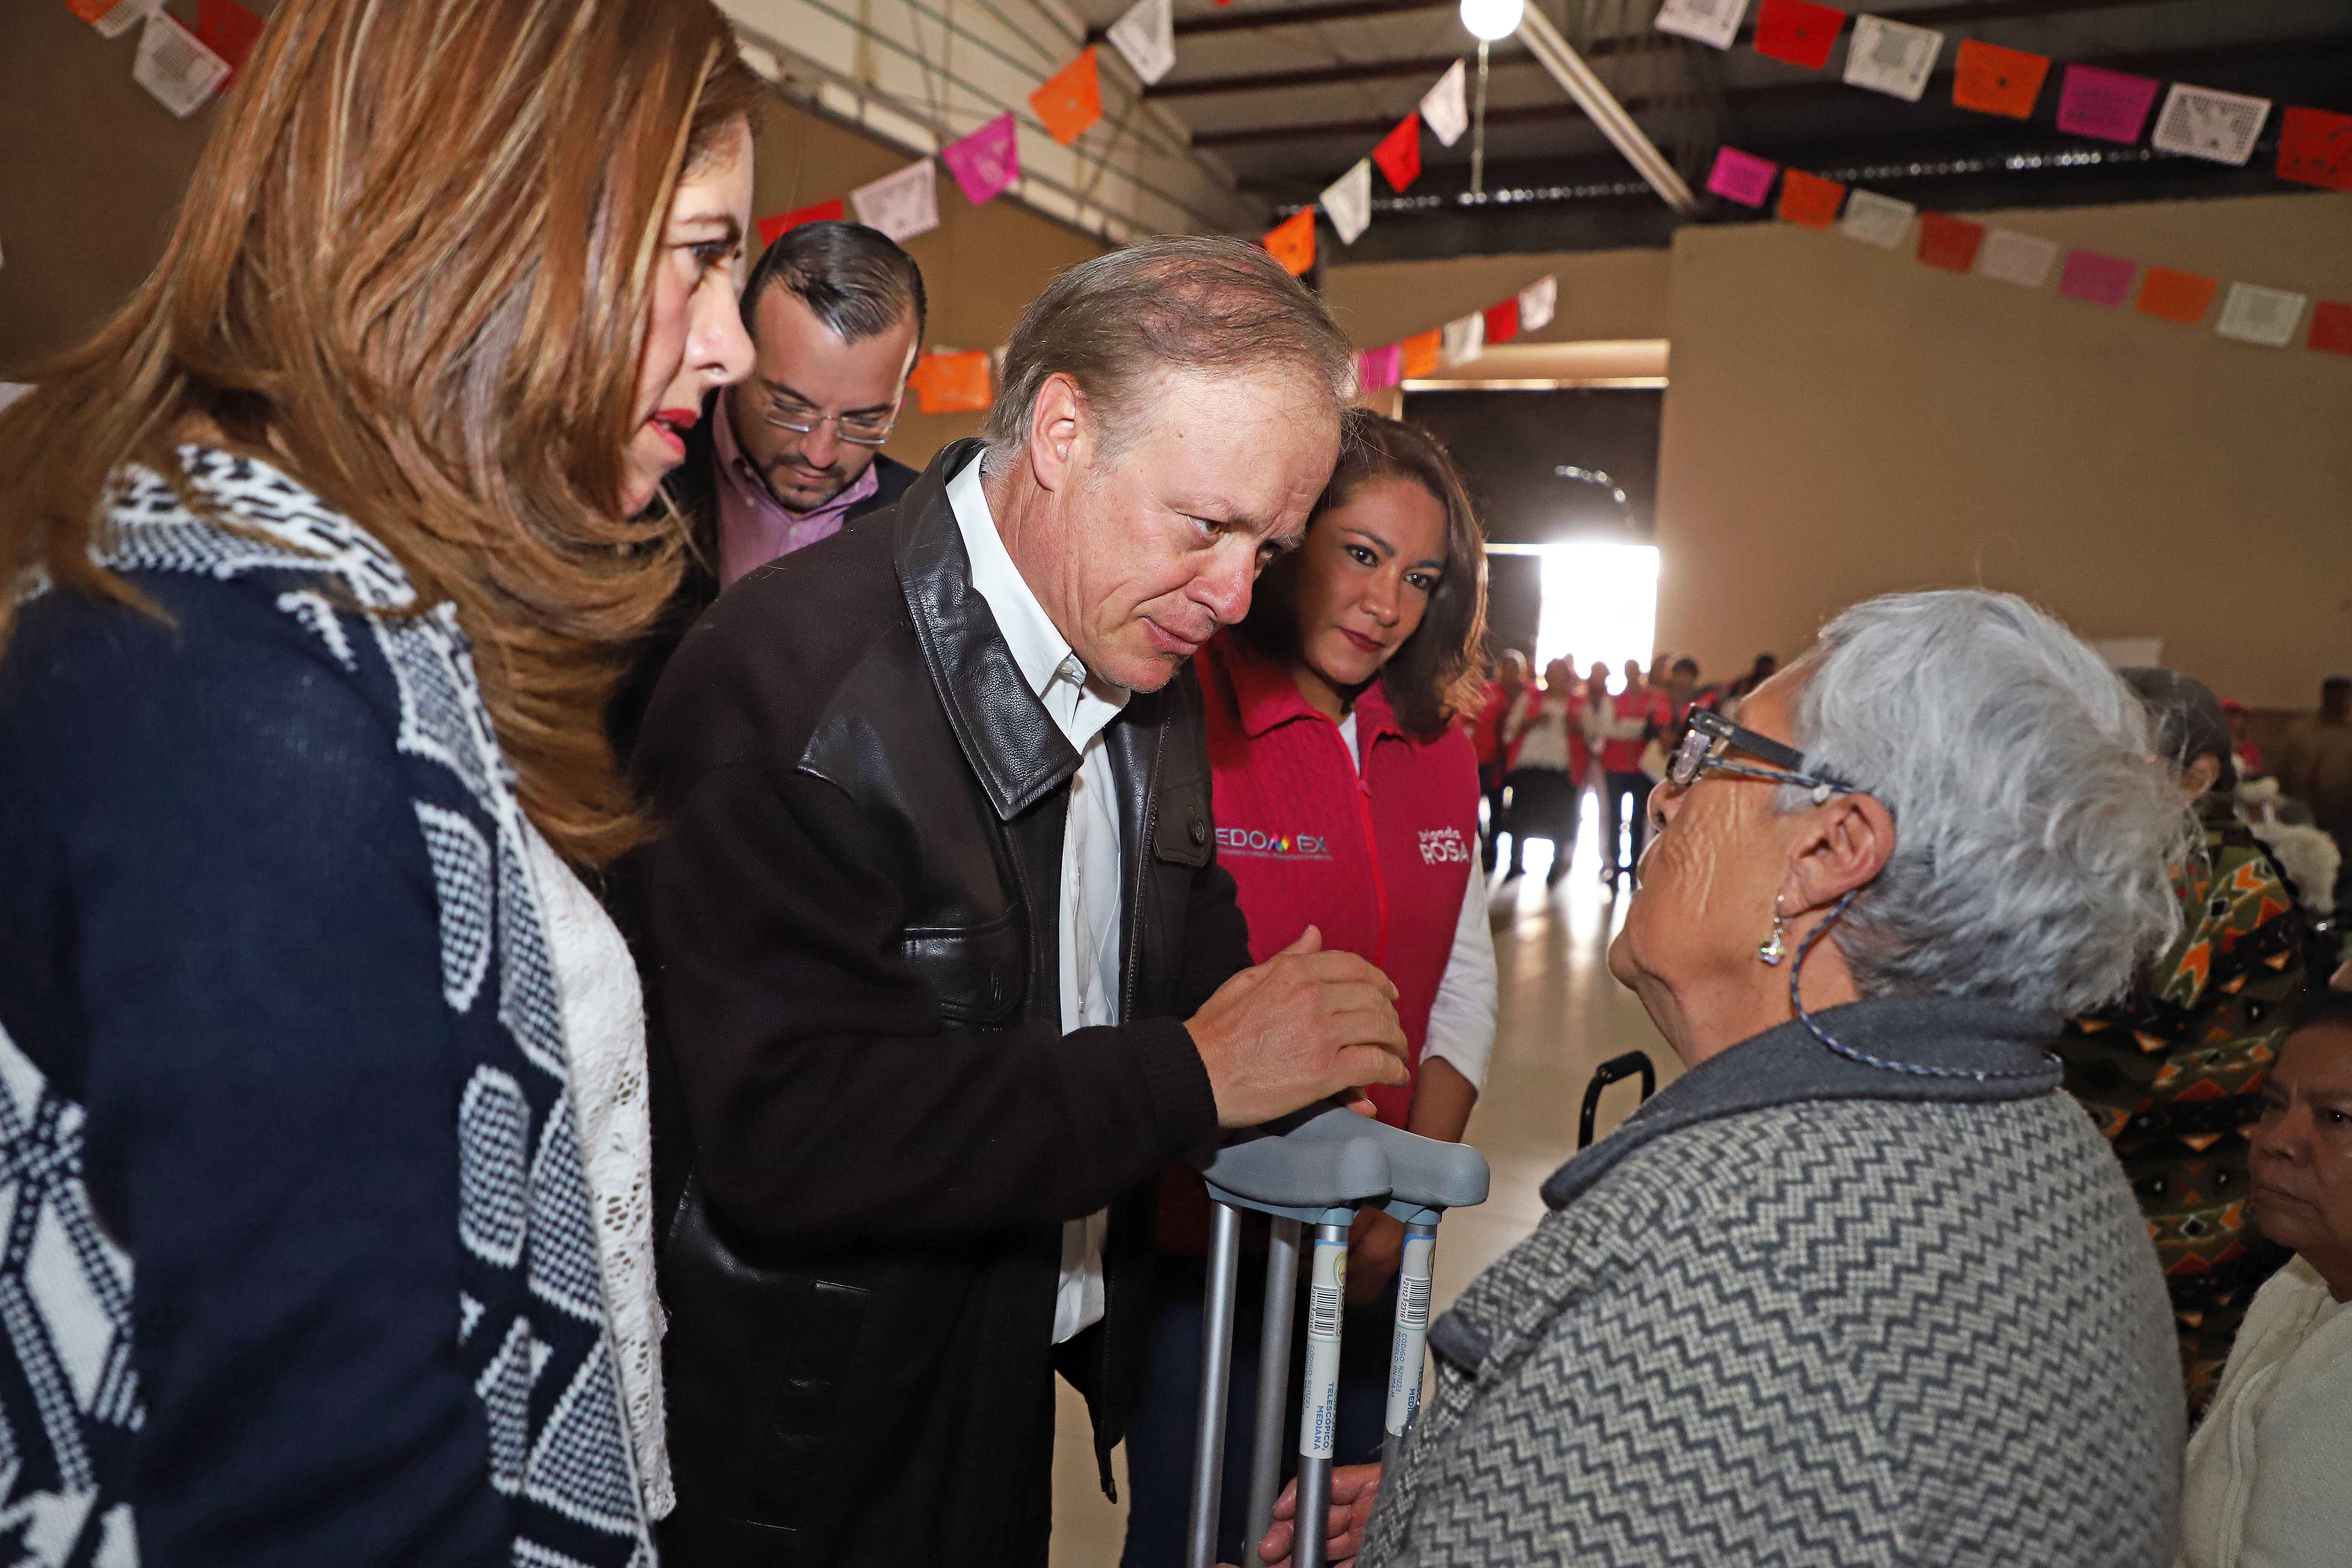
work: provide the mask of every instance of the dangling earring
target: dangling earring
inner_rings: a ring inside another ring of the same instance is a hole
[[[1778,966],[1786,956],[1785,921],[1780,909],[1780,899],[1777,894],[1774,901],[1771,931],[1768,939],[1759,945],[1758,957],[1767,966]]]

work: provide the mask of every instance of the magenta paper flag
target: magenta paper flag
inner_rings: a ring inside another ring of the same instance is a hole
[[[1706,183],[1708,191],[1750,207],[1763,205],[1778,170],[1778,164],[1727,146],[1720,148]]]
[[[2157,79],[2072,63],[2066,67],[2056,122],[2062,131],[2126,143],[2137,142],[2160,84]]]
[[[1397,386],[1402,381],[1402,344],[1392,343],[1382,347],[1361,352],[1359,356],[1360,386],[1362,391],[1369,392]]]
[[[1014,116],[1010,110],[963,138],[943,148],[940,154],[969,202],[975,205],[982,205],[1010,186],[1019,176],[1020,167]]]
[[[2061,272],[2058,292],[2064,296],[2101,306],[2113,307],[2120,305],[2128,293],[2137,267],[2129,258],[2083,249],[2069,250]]]

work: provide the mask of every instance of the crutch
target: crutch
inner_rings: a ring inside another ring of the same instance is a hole
[[[1240,1206],[1269,1214],[1272,1225],[1245,1539],[1255,1542],[1269,1526],[1278,1477],[1291,1321],[1301,1226],[1316,1225],[1299,1447],[1298,1523],[1293,1559],[1302,1568],[1322,1568],[1336,1415],[1345,1253],[1352,1215],[1365,1201],[1379,1200],[1408,1226],[1391,1365],[1388,1426],[1390,1452],[1401,1443],[1418,1405],[1435,1227],[1444,1209],[1483,1202],[1489,1180],[1485,1159],[1465,1146],[1417,1137],[1328,1105],[1272,1124],[1218,1152],[1202,1171],[1216,1208],[1203,1360],[1203,1385],[1191,1515],[1189,1565],[1204,1568],[1212,1562],[1221,1489],[1226,1381],[1229,1377],[1232,1291]]]

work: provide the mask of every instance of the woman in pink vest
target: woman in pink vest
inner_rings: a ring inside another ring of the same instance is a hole
[[[1273,955],[1314,926],[1325,946],[1365,956],[1392,979],[1414,1076],[1407,1087],[1369,1091],[1381,1119],[1429,1137],[1459,1141],[1477,1095],[1495,1034],[1496,971],[1478,847],[1479,780],[1466,720],[1479,711],[1485,612],[1484,541],[1445,450],[1419,428],[1355,409],[1348,416],[1339,463],[1313,515],[1303,545],[1265,571],[1249,617],[1201,653],[1220,862],[1234,876],[1255,955]],[[1162,1184],[1162,1299],[1153,1332],[1147,1392],[1128,1436],[1131,1500],[1124,1568],[1180,1563],[1199,1370],[1200,1309],[1207,1207],[1197,1176],[1177,1166]],[[1400,1226],[1381,1214],[1360,1215],[1349,1252],[1337,1460],[1366,1463],[1380,1452]],[[1219,1560],[1239,1563],[1246,1481],[1246,1421],[1230,1428]],[[1257,1328],[1252,1320],[1235,1332],[1233,1408],[1253,1408]],[[1262,1274],[1237,1291],[1246,1318],[1262,1300]],[[1262,1270],[1262,1248],[1243,1249]]]

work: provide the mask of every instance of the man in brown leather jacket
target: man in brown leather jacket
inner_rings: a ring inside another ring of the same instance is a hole
[[[1044,1563],[1055,1368],[1088,1396],[1106,1481],[1139,1363],[1155,1173],[1168,1158],[1328,1095],[1404,1078],[1391,986],[1361,960],[1301,944],[1255,970],[1216,846],[1193,649],[1245,613],[1259,566],[1297,538],[1334,463],[1351,351],[1314,298],[1252,246],[1180,238],[1086,262],[1050,285],[1016,328],[985,437],[946,449],[897,506],[745,577],[688,634],[653,700],[635,758],[664,827],[639,866],[652,1010],[669,1436],[679,1500],[663,1551],[685,1563]]]

